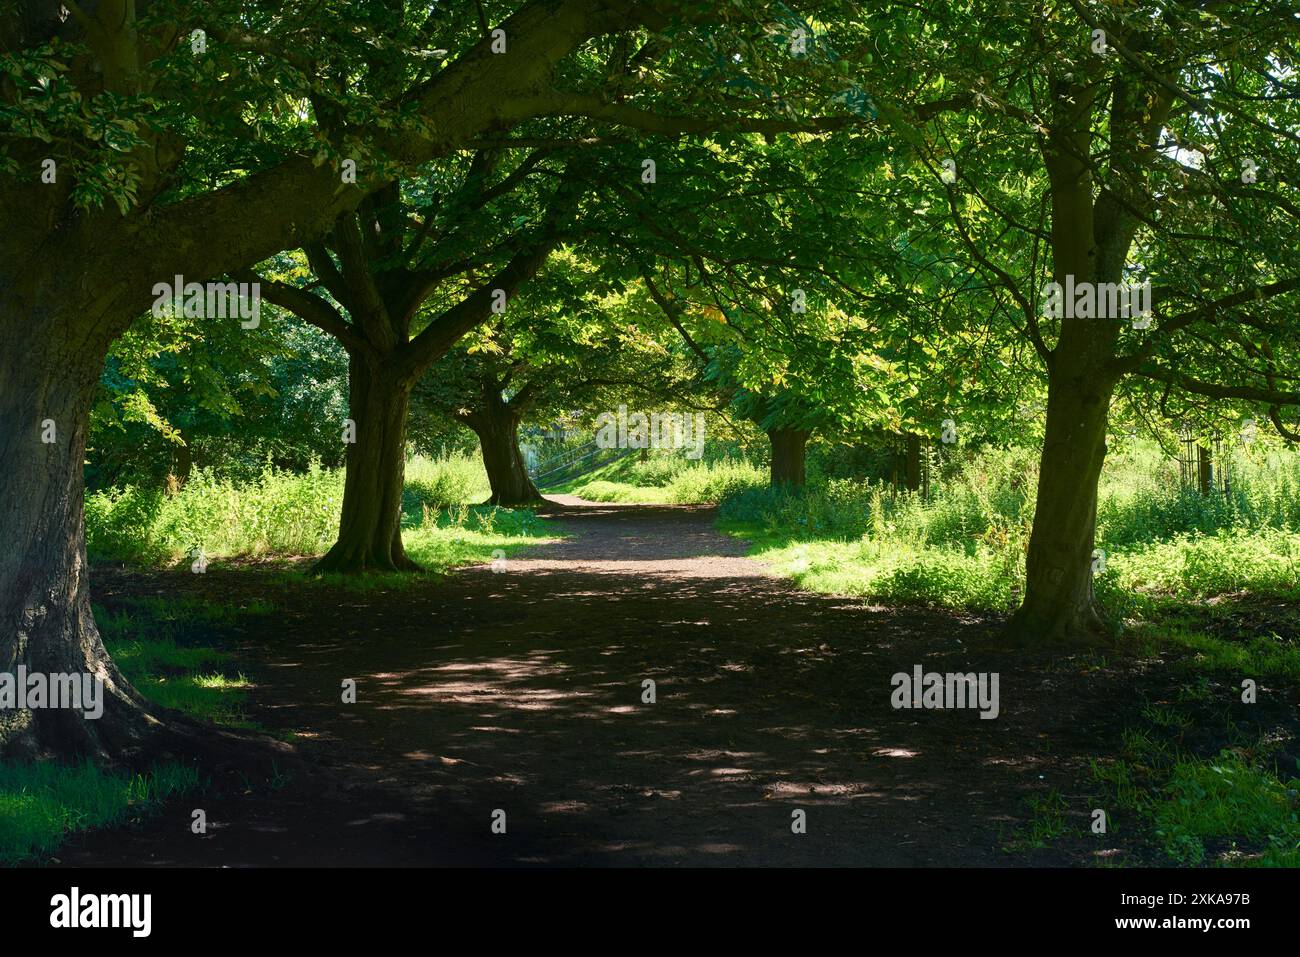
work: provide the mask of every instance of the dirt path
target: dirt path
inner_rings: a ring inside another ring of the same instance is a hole
[[[270,599],[278,612],[244,644],[245,668],[257,684],[251,716],[266,728],[299,732],[304,752],[330,772],[274,790],[217,789],[142,826],[82,838],[60,856],[67,864],[689,864],[932,865],[1066,862],[1059,857],[1008,855],[1003,848],[1025,816],[1025,798],[1057,788],[1082,822],[1093,799],[1074,791],[1102,740],[1116,741],[1133,693],[1068,659],[1013,655],[988,644],[989,622],[948,613],[872,608],[856,600],[807,594],[743,556],[744,544],[714,531],[709,508],[594,505],[558,496],[567,509],[551,519],[569,537],[507,561],[500,571],[481,565],[397,592],[334,592],[285,586],[255,571],[210,569],[208,575],[96,573],[96,601],[188,590],[214,600]],[[890,677],[917,664],[933,671],[999,671],[1001,715],[982,721],[975,712],[893,710]],[[215,826],[202,838],[189,833],[191,804],[204,807]],[[340,683],[355,678],[359,702],[340,703]],[[791,833],[794,810],[806,811],[807,833]],[[490,830],[496,809],[506,811],[506,834]],[[642,702],[644,680],[656,682],[656,703]]]

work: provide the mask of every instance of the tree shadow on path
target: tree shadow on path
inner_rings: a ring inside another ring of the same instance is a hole
[[[277,605],[276,624],[246,636],[241,653],[256,681],[252,715],[264,728],[298,732],[301,748],[329,774],[267,794],[233,796],[221,809],[223,827],[201,840],[191,837],[177,810],[137,829],[110,852],[112,834],[87,836],[63,856],[67,863],[127,862],[144,853],[157,863],[724,865],[992,865],[1016,863],[1003,848],[1024,816],[1025,797],[1075,785],[1100,747],[1113,747],[1132,697],[1094,663],[999,649],[995,621],[943,611],[878,608],[855,599],[808,594],[743,556],[745,544],[713,530],[713,509],[596,505],[559,497],[550,519],[568,536],[517,557],[393,591],[353,592],[288,586],[259,571],[210,569],[206,576],[108,574],[105,602],[166,582],[214,599],[257,594]],[[999,672],[1001,714],[983,721],[976,711],[895,710],[890,676],[919,664],[932,671]],[[357,703],[341,703],[343,680],[356,680]],[[1090,806],[1082,795],[1070,812],[1085,823]],[[792,832],[796,810],[806,815],[806,834]],[[491,830],[496,811],[504,811],[505,834]]]

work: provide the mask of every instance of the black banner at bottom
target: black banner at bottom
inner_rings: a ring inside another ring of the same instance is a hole
[[[1295,931],[1295,873],[1273,870],[727,870],[308,870],[29,870],[0,872],[0,889],[6,902],[6,930],[20,934],[80,935],[80,941],[237,943],[266,942],[341,944],[353,939],[373,942],[376,934],[434,932],[432,943],[452,944],[443,934],[490,933],[494,944],[515,934],[532,945],[544,941],[614,940],[604,934],[657,935],[675,926],[732,940],[778,932],[781,925],[823,934],[839,925],[856,938],[869,940],[873,933],[911,926],[926,945],[951,938],[969,940],[974,929],[986,941],[1115,938],[1187,940],[1194,935],[1229,944],[1244,934],[1275,938]]]

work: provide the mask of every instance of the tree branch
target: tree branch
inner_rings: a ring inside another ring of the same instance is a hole
[[[353,328],[349,322],[324,298],[308,290],[285,283],[264,278],[251,269],[233,271],[232,276],[240,281],[258,284],[262,298],[289,311],[335,338],[350,352],[365,348],[368,344]]]

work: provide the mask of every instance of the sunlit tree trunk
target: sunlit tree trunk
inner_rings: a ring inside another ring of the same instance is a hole
[[[481,407],[465,417],[466,423],[474,430],[480,441],[482,456],[491,489],[489,503],[508,507],[534,505],[544,500],[528,473],[518,442],[519,414],[497,393],[490,389],[485,391]]]

